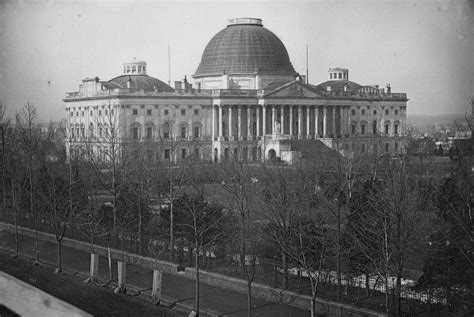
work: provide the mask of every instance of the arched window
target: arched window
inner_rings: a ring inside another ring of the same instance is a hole
[[[374,120],[372,124],[372,134],[375,134],[373,135],[377,134],[377,121]]]
[[[170,138],[170,126],[168,122],[166,122],[165,124],[164,122],[163,129],[163,138],[167,139]]]
[[[154,124],[152,123],[147,123],[145,127],[145,136],[147,140],[152,140],[153,138]]]
[[[136,123],[134,123],[131,125],[130,132],[130,138],[133,140],[139,140],[141,136],[140,133],[140,124]]]
[[[390,133],[390,122],[388,121],[386,121],[384,127],[384,133],[387,135],[391,134]]]

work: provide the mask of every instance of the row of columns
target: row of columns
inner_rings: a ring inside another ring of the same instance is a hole
[[[246,106],[220,105],[212,107],[212,139],[227,137],[227,136],[241,138],[243,137],[242,124],[242,112],[245,111],[247,121],[246,126],[247,130],[245,134],[246,137],[260,137],[267,134],[267,107],[270,112],[271,134],[284,134],[295,135],[296,132],[298,137],[320,136],[327,137],[337,134],[349,134],[349,106],[332,106],[278,105]],[[234,121],[232,108],[237,107],[237,134],[233,133]],[[295,106],[297,109],[297,131],[293,130],[295,123],[293,116]],[[227,133],[224,133],[224,111],[227,111]],[[339,132],[336,128],[336,109],[339,109]],[[285,108],[288,108],[288,129],[285,129],[286,113]],[[306,118],[306,131],[303,131],[304,120],[303,117],[304,113]],[[320,119],[320,111],[322,107],[322,122]],[[263,120],[260,120],[260,112],[261,112]],[[311,119],[311,113],[315,116]],[[260,130],[260,122],[263,126]],[[279,119],[276,118],[279,112]]]

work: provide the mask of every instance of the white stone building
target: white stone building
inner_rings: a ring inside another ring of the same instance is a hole
[[[192,85],[185,78],[183,82],[175,82],[174,88],[146,74],[146,62],[134,61],[123,65],[123,74],[108,81],[100,81],[97,77],[85,79],[77,92],[67,93],[64,100],[68,115],[68,145],[73,153],[90,153],[101,159],[106,159],[111,150],[111,143],[124,154],[127,148],[136,154],[146,155],[149,160],[178,160],[192,157],[205,161],[215,161],[234,156],[253,161],[268,159],[285,161],[290,164],[300,159],[313,158],[322,147],[336,149],[343,153],[362,153],[371,152],[395,154],[401,151],[405,143],[407,98],[405,93],[392,93],[390,85],[385,88],[358,84],[349,80],[349,69],[330,68],[328,81],[317,85],[307,84],[305,77],[295,72],[285,47],[275,34],[263,27],[261,19],[239,18],[230,20],[228,26],[213,37],[205,48]],[[137,145],[147,153],[137,152]]]

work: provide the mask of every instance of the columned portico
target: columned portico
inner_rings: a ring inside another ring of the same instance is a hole
[[[289,107],[289,133],[292,138],[293,136],[293,107],[291,104]]]
[[[307,130],[306,137],[308,140],[310,137],[310,126],[311,128],[310,121],[310,114],[311,110],[310,106],[306,106],[306,126]]]
[[[252,138],[251,127],[251,107],[249,106],[247,106],[247,140],[250,140]]]
[[[242,106],[240,105],[236,106],[238,107],[237,113],[238,119],[238,138],[240,139],[242,136],[242,127],[241,122],[242,124],[241,115],[241,110]]]
[[[298,126],[298,139],[301,139],[302,137],[302,106],[297,106],[298,108],[298,122],[297,120]]]
[[[315,111],[314,123],[315,129],[315,138],[318,138],[319,136],[319,107],[317,106],[314,107]]]
[[[323,106],[323,137],[328,137],[327,132],[327,126],[328,122],[327,113],[327,106]]]
[[[332,117],[332,137],[336,137],[336,106],[333,106],[331,110],[333,111],[331,111]]]

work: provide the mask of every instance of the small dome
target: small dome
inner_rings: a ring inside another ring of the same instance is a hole
[[[199,67],[193,77],[198,77],[210,75],[220,75],[224,73],[231,74],[251,74],[257,72],[261,74],[284,75],[295,75],[296,73],[290,61],[287,50],[282,42],[274,33],[263,27],[261,20],[252,18],[238,18],[229,20],[230,24],[214,36],[207,45],[203,53]]]
[[[158,79],[151,77],[147,75],[122,75],[112,79],[104,84],[108,89],[117,89],[115,88],[123,89],[127,88],[127,82],[130,81],[130,88],[135,89],[142,89],[146,92],[174,92],[173,88]]]

